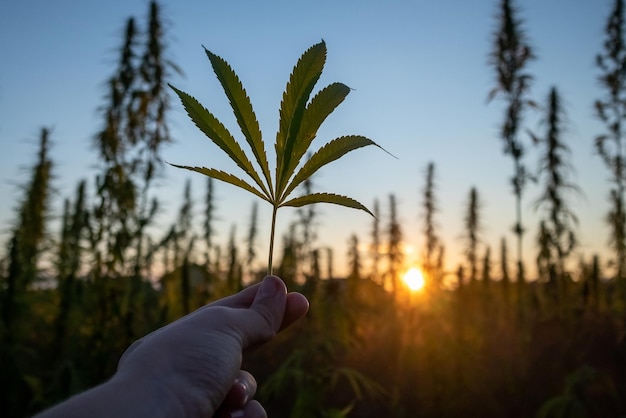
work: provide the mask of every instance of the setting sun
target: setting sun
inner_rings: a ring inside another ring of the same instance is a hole
[[[425,283],[423,275],[421,271],[417,268],[411,268],[404,274],[403,279],[406,284],[410,290],[414,291],[418,291],[422,289]]]

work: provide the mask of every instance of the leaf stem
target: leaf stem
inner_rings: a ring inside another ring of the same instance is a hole
[[[268,275],[272,275],[273,273],[273,268],[272,264],[273,260],[273,251],[275,235],[275,230],[276,218],[278,207],[277,205],[274,205],[272,215],[271,231],[270,240],[269,254],[268,267]]]

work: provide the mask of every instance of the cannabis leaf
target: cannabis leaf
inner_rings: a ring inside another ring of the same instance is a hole
[[[322,167],[356,149],[371,145],[382,148],[370,139],[358,135],[343,136],[330,141],[316,152],[298,169],[319,128],[324,121],[345,98],[350,91],[349,87],[341,83],[333,83],[321,90],[310,100],[314,87],[321,75],[326,60],[327,50],[323,41],[308,49],[300,58],[292,71],[281,101],[279,127],[275,143],[276,163],[274,180],[272,178],[260,128],[249,98],[237,75],[225,60],[205,49],[213,69],[226,94],[242,133],[254,157],[255,167],[239,144],[225,126],[193,97],[170,85],[179,97],[189,116],[198,128],[233,160],[247,176],[247,180],[214,168],[196,167],[171,164],[176,167],[194,171],[241,188],[268,202],[273,206],[268,269],[271,275],[277,209],[285,206],[298,207],[315,203],[330,203],[362,210],[373,216],[369,209],[357,201],[345,196],[329,193],[313,193],[298,197],[290,198],[295,189]]]

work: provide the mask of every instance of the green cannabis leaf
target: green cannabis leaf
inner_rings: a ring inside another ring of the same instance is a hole
[[[323,122],[346,97],[351,89],[342,83],[332,83],[320,91],[310,100],[313,89],[321,74],[326,60],[326,46],[323,41],[306,50],[293,69],[283,95],[280,110],[279,130],[275,141],[276,165],[274,180],[271,175],[261,132],[249,98],[238,77],[225,60],[205,49],[214,71],[228,98],[238,124],[260,170],[258,171],[228,129],[193,97],[170,85],[179,97],[187,113],[198,128],[233,160],[249,176],[247,181],[232,174],[212,168],[196,167],[172,164],[173,166],[197,172],[244,189],[273,205],[268,268],[271,275],[277,209],[286,206],[298,207],[315,203],[330,203],[362,210],[373,216],[369,209],[357,201],[345,196],[328,193],[314,193],[290,199],[293,191],[322,167],[356,149],[370,145],[380,146],[370,139],[358,135],[343,136],[330,141],[316,152],[296,171]]]

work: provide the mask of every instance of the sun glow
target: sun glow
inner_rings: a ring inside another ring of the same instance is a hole
[[[422,289],[425,284],[424,277],[422,273],[419,269],[414,267],[415,268],[411,268],[404,274],[403,279],[406,284],[410,290],[414,291],[418,291]]]

